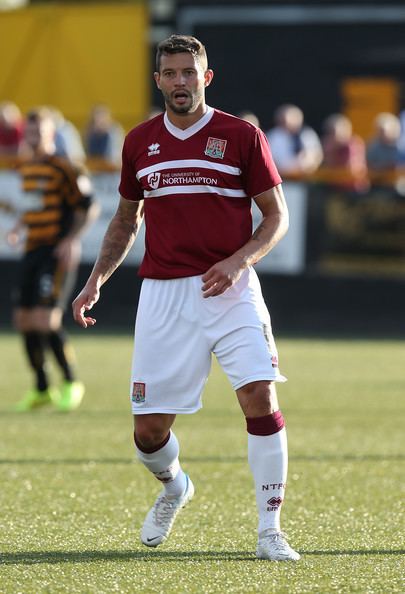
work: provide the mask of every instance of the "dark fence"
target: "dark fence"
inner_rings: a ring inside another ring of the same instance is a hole
[[[265,273],[260,275],[264,295],[272,315],[274,330],[277,335],[365,336],[396,337],[405,337],[405,315],[404,311],[405,291],[405,279],[385,279],[333,276],[306,273],[302,275],[279,275]],[[97,320],[97,331],[106,331],[115,330],[132,332],[141,282],[133,266],[121,266],[103,288],[100,302],[94,307],[94,313]],[[3,330],[11,328],[11,288],[16,279],[16,262],[4,262],[0,262],[0,273],[2,281],[2,289],[0,293],[0,326]],[[77,285],[77,291],[83,285],[91,269],[90,265],[83,265],[80,269]],[[68,308],[65,318],[67,326],[74,328],[74,323]]]

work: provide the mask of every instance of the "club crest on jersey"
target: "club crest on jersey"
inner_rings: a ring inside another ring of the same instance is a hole
[[[151,156],[160,154],[160,144],[158,143],[152,143],[152,144],[148,146],[148,156]]]
[[[156,189],[160,186],[159,185],[161,174],[158,172],[154,172],[150,174],[149,174],[147,179],[148,183],[152,189]]]
[[[205,155],[214,158],[218,158],[223,159],[227,143],[227,141],[211,137],[208,137],[207,144],[205,150]]]
[[[133,382],[132,398],[131,398],[133,402],[137,403],[141,403],[145,402],[146,391],[146,387],[145,383],[139,382]]]

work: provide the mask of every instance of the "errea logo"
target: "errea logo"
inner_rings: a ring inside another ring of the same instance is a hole
[[[160,144],[158,143],[152,143],[152,144],[148,146],[148,156],[151,156],[160,154],[160,149],[159,151]]]

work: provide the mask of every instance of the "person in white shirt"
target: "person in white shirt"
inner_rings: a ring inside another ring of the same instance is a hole
[[[317,170],[321,163],[323,158],[322,146],[319,138],[315,131],[304,124],[304,116],[302,110],[296,106],[291,104],[283,104],[275,112],[275,126],[266,133],[267,138],[271,146],[273,157],[280,174],[286,176],[294,176],[301,177],[312,173]]]

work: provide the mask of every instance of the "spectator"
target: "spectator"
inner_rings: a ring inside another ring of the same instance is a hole
[[[256,114],[249,110],[243,110],[245,111],[241,111],[238,115],[239,118],[250,123],[259,128],[260,128],[260,122]]]
[[[394,170],[405,161],[403,152],[401,152],[399,143],[401,131],[401,126],[399,118],[391,113],[383,112],[377,116],[374,123],[375,129],[375,134],[367,146],[367,161],[369,168],[375,171],[390,170]]]
[[[366,151],[365,143],[362,138],[357,135],[353,134],[352,123],[344,114],[333,114],[326,119],[324,123],[324,133],[322,139],[323,157],[323,166],[329,168],[346,170],[346,179],[343,179],[339,186],[358,190],[363,190],[368,187],[367,176]],[[342,176],[344,172],[340,172]]]
[[[93,107],[84,137],[86,151],[89,158],[100,158],[117,165],[121,165],[121,155],[124,138],[124,132],[122,126],[113,120],[110,109],[105,105],[100,104]]]
[[[55,142],[57,155],[66,158],[75,163],[84,163],[86,156],[80,134],[75,125],[71,121],[67,120],[61,111],[52,106],[45,108],[50,110],[56,127]]]
[[[312,173],[318,169],[323,157],[321,143],[315,131],[311,128],[304,125],[304,118],[302,110],[295,105],[285,104],[279,107],[275,113],[275,126],[266,135],[270,144],[275,162],[281,174],[296,176],[300,176]]]
[[[401,126],[401,132],[399,142],[399,146],[402,153],[405,154],[405,109],[404,109],[399,113],[399,118]]]
[[[16,104],[10,101],[7,101],[0,103],[0,156],[14,156],[18,154],[23,135],[23,119],[19,109]]]

